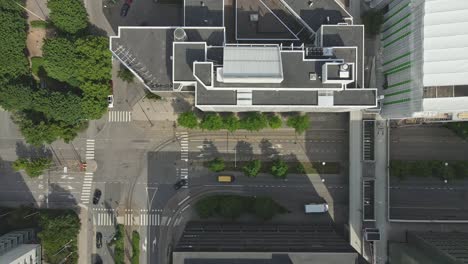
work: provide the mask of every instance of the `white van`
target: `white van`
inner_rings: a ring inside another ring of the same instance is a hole
[[[305,207],[305,213],[324,213],[328,211],[328,204],[324,203],[320,203],[322,204],[307,204],[303,207]]]

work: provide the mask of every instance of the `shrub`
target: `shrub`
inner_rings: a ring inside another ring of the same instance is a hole
[[[288,211],[282,207],[275,202],[275,201],[270,198],[266,197],[259,197],[254,200],[254,201],[252,210],[256,217],[261,219],[264,220],[268,220],[272,219],[275,215],[279,213],[284,213]]]
[[[240,128],[245,129],[251,131],[258,131],[267,127],[268,127],[268,121],[265,115],[261,113],[257,112],[249,112],[246,117],[242,118],[240,121]]]
[[[240,125],[239,120],[236,115],[235,115],[231,113],[229,114],[223,118],[224,128],[231,132],[233,132],[240,128],[239,127]]]
[[[216,158],[211,161],[210,161],[209,165],[209,169],[214,172],[219,172],[224,170],[225,168],[225,164],[223,159],[219,158]]]
[[[133,231],[132,234],[132,254],[131,263],[134,264],[139,264],[140,248],[140,236],[138,232],[137,231]]]
[[[205,130],[209,130],[213,131],[214,130],[218,130],[222,129],[224,125],[223,122],[222,118],[216,113],[209,113],[205,114],[199,126],[200,128]]]
[[[212,217],[216,215],[219,202],[216,196],[209,196],[211,197],[206,197],[198,201],[195,206],[195,209],[200,218],[207,218]]]
[[[297,115],[295,116],[289,117],[287,121],[287,125],[295,129],[296,133],[301,134],[305,132],[309,127],[309,119],[307,115]]]
[[[251,177],[256,177],[260,171],[261,167],[261,163],[260,160],[253,160],[249,162],[243,167],[243,171],[246,176]]]
[[[286,177],[288,170],[288,165],[282,160],[278,159],[274,161],[271,168],[271,172],[274,177],[279,178],[286,178]]]
[[[185,127],[191,129],[198,127],[198,120],[194,112],[183,112],[185,113],[181,113],[178,118],[177,121],[180,126]]]
[[[160,100],[163,98],[159,95],[151,92],[147,92],[145,98],[149,99],[150,100]]]
[[[278,129],[278,128],[282,127],[282,121],[280,117],[277,115],[275,114],[268,117],[268,123],[270,127],[270,128],[274,129]]]

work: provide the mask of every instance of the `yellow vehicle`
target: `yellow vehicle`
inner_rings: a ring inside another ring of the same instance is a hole
[[[218,182],[223,183],[230,183],[234,181],[234,176],[220,175],[217,178]]]

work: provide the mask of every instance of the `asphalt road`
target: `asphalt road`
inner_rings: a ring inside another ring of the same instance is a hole
[[[389,218],[395,220],[430,220],[453,221],[468,220],[468,181],[453,181],[445,183],[439,179],[431,178],[411,177],[408,175],[405,180],[401,181],[394,179],[390,180],[389,198],[390,198]],[[467,160],[466,155],[468,152],[468,142],[459,138],[449,130],[440,126],[434,125],[421,126],[391,129],[390,153],[391,159],[406,160],[441,160],[445,161],[456,160]]]
[[[390,155],[391,159],[408,160],[466,160],[466,153],[468,153],[468,142],[459,138],[449,130],[440,126],[428,126],[421,126],[391,129],[390,148]]]

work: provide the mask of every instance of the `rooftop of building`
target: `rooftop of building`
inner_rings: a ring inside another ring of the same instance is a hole
[[[364,42],[364,26],[344,25],[328,25],[350,17],[334,0],[311,1],[312,5],[302,5],[296,1],[262,0],[234,0],[236,8],[232,11],[238,19],[236,25],[237,33],[255,41],[248,44],[226,43],[226,28],[216,26],[223,24],[225,6],[218,1],[210,0],[202,1],[186,0],[184,8],[187,27],[119,27],[119,35],[111,38],[111,49],[115,55],[141,79],[147,87],[154,91],[183,91],[187,86],[195,87],[197,105],[234,105],[247,98],[252,106],[271,105],[284,105],[323,106],[324,101],[327,106],[375,106],[377,97],[375,89],[359,89],[355,92],[350,92],[351,88],[364,88],[363,60]],[[324,21],[311,19],[308,26],[302,16],[307,17],[320,10],[329,11],[325,17],[335,14],[336,20]],[[212,27],[202,27],[207,19],[203,19],[214,11]],[[321,25],[315,35],[309,28],[313,21]],[[329,92],[328,97],[318,95],[321,90]],[[281,39],[287,35],[290,41],[283,44]],[[349,74],[343,74],[342,66],[349,70]],[[217,11],[221,11],[221,17],[217,16]],[[296,16],[297,11],[303,15]]]
[[[224,18],[223,14],[224,10],[224,1],[218,0],[184,0],[184,26],[205,27],[220,27],[224,25]]]

